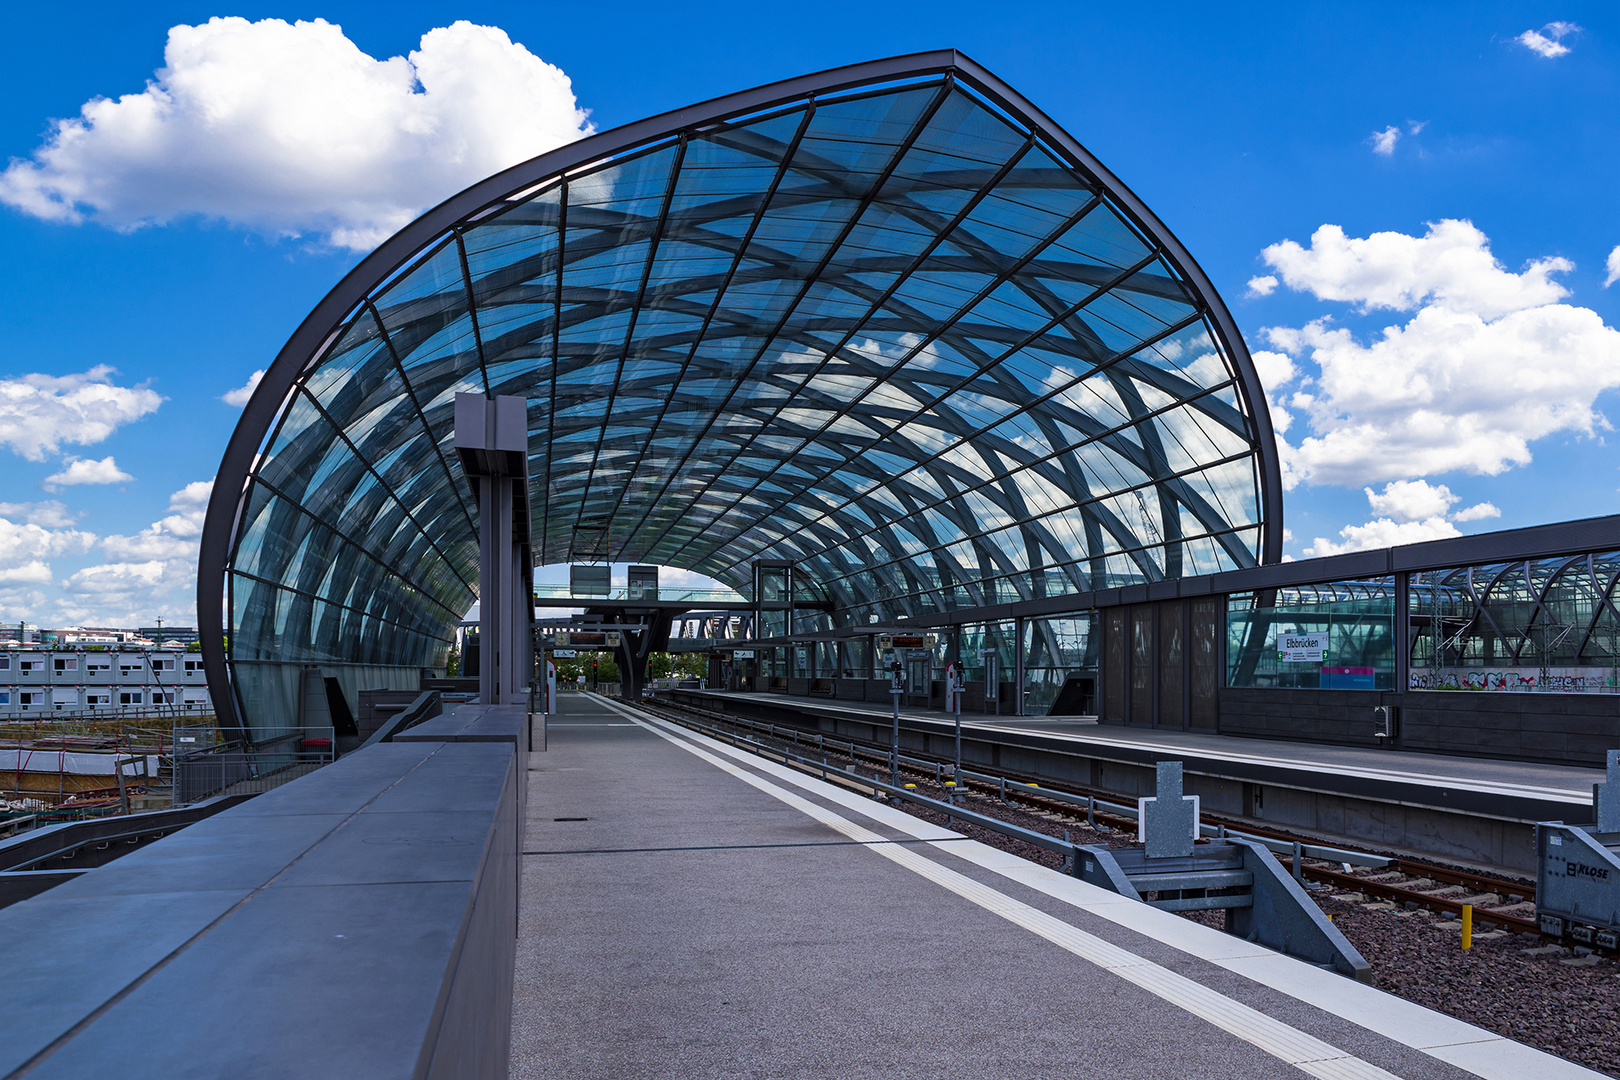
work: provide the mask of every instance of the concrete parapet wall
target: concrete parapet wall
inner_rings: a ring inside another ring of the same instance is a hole
[[[1620,747],[1620,695],[1443,691],[1384,692],[1225,688],[1220,691],[1220,733],[1321,742],[1343,745],[1374,746],[1381,742],[1373,734],[1373,709],[1383,703],[1399,709],[1396,748],[1559,764],[1603,767],[1607,750]]]
[[[379,743],[0,912],[0,933],[12,943],[10,971],[0,990],[8,1037],[0,1047],[0,1077],[25,1068],[31,1077],[81,1077],[122,1073],[133,1060],[152,1075],[404,1077],[506,1077],[516,925],[522,761],[511,737]],[[512,718],[481,715],[462,728],[521,727],[522,711]]]

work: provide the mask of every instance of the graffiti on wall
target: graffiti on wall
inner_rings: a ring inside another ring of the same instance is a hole
[[[1409,676],[1409,688],[1415,690],[1479,691],[1494,692],[1601,693],[1617,693],[1614,669],[1576,667],[1549,669],[1544,677],[1540,668],[1474,668],[1412,669]]]

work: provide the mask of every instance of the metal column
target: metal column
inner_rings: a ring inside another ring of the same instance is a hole
[[[527,403],[523,398],[456,394],[454,444],[464,472],[473,488],[479,507],[480,578],[480,700],[487,704],[526,703],[533,664],[533,613],[527,461],[528,445]]]
[[[1014,704],[1013,715],[1020,716],[1025,715],[1025,632],[1028,621],[1021,617],[1015,620],[1014,664],[1015,670]]]

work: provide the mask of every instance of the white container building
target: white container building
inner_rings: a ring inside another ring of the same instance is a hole
[[[213,713],[200,653],[161,648],[53,647],[0,647],[0,719],[36,718],[41,716],[196,715]]]

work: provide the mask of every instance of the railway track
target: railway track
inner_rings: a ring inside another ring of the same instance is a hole
[[[1299,875],[1309,882],[1330,886],[1341,899],[1355,899],[1358,894],[1363,901],[1460,916],[1465,905],[1472,907],[1475,925],[1494,925],[1506,931],[1543,936],[1535,915],[1535,884],[1482,874],[1403,857],[1391,857],[1368,851],[1388,859],[1386,866],[1353,868],[1349,865],[1302,857]],[[1097,802],[1116,802],[1123,797],[1115,793],[1090,791],[1069,785],[1058,786],[1008,771],[1005,778],[1021,785],[1038,785],[1054,792],[1094,800],[1089,810],[1062,798],[1047,798],[1022,786],[1015,792],[1005,792],[1001,785],[970,776],[960,790],[1001,803],[1021,806],[1082,826],[1090,820],[1113,829],[1135,832],[1136,818],[1105,809]],[[684,714],[702,718],[703,722],[752,732],[804,750],[837,751],[853,763],[888,768],[889,747],[846,738],[829,739],[825,736],[697,708],[661,702],[641,707],[678,723]],[[1250,835],[1286,842],[1314,842],[1318,839],[1205,814],[1203,821]],[[907,752],[907,758],[933,761],[936,769],[931,773],[903,761],[901,772],[917,781],[938,781],[947,762],[931,754]],[[1293,859],[1285,855],[1279,860],[1292,871]],[[1347,851],[1356,850],[1336,840],[1332,844]]]

